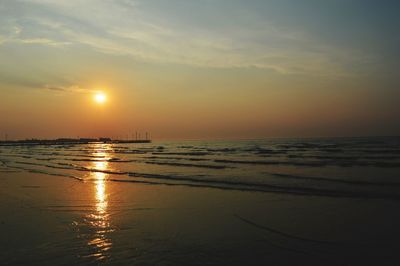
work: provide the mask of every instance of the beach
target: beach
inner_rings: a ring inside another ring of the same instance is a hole
[[[253,192],[237,192],[208,189],[152,185],[108,183],[104,185],[104,196],[97,194],[103,189],[92,183],[83,183],[75,180],[51,177],[40,174],[26,174],[8,173],[1,175],[1,236],[1,257],[4,264],[68,265],[107,264],[172,265],[226,265],[260,265],[270,263],[277,265],[288,265],[301,262],[310,265],[394,265],[398,258],[396,240],[400,233],[398,229],[399,215],[397,211],[391,212],[385,210],[396,210],[400,205],[396,202],[362,202],[355,200],[349,205],[347,200],[330,199],[320,202],[299,196],[286,196]]]
[[[400,74],[400,15],[400,1],[268,1],[220,0],[216,1],[172,0],[78,0],[0,0],[0,265],[76,266],[97,265],[166,265],[221,265],[392,266],[400,266]]]
[[[177,179],[161,182],[160,176],[122,178],[123,174],[116,174],[117,170],[123,169],[122,165],[110,167],[110,160],[104,160],[104,149],[117,149],[100,143],[81,149],[97,149],[95,161],[84,161],[83,164],[97,164],[95,169],[84,171],[61,169],[45,172],[42,166],[33,163],[32,157],[39,159],[38,148],[46,151],[47,147],[31,148],[30,164],[25,163],[23,168],[12,155],[18,153],[6,153],[19,148],[3,149],[1,155],[2,163],[0,177],[0,218],[1,246],[0,256],[4,265],[90,265],[94,264],[115,265],[264,265],[396,265],[400,260],[397,241],[400,235],[400,215],[398,211],[400,204],[390,186],[390,194],[372,193],[367,190],[352,197],[337,193],[324,195],[308,193],[304,190],[280,191],[263,191],[251,190],[249,184],[239,187],[213,183],[209,186],[191,181]],[[71,150],[81,147],[57,148],[59,150],[66,149],[63,156],[71,158]],[[46,158],[57,157],[53,149]],[[155,150],[160,144],[150,144]],[[144,146],[140,149],[150,149]]]

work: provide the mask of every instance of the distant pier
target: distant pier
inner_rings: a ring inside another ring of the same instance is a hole
[[[77,139],[69,138],[59,138],[57,139],[36,139],[14,140],[10,140],[0,141],[0,146],[13,146],[36,145],[76,145],[83,144],[106,143],[113,144],[122,143],[126,144],[129,143],[151,143],[151,139],[142,139],[122,140],[107,138],[81,138]]]

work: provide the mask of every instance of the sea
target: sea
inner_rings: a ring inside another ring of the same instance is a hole
[[[319,138],[219,141],[154,141],[150,143],[94,143],[78,145],[0,145],[0,264],[5,265],[399,265],[400,211],[400,137],[369,137],[365,138]]]
[[[68,177],[83,181],[96,181],[96,176],[92,173],[102,173],[101,178],[111,182],[118,182],[189,186],[221,189],[254,191],[329,197],[379,198],[400,200],[400,137],[377,137],[375,138],[341,138],[285,139],[226,141],[155,141],[151,143],[114,144],[100,143],[93,143],[85,145],[43,145],[0,146],[0,167],[44,174],[56,177]]]

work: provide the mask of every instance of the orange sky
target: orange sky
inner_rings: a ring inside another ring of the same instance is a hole
[[[398,100],[400,95],[398,88],[399,80],[396,73],[396,54],[390,45],[398,40],[382,42],[381,38],[394,38],[389,24],[382,28],[377,27],[390,13],[380,19],[371,17],[374,7],[357,14],[342,15],[339,9],[317,5],[297,7],[297,3],[276,2],[266,3],[257,1],[245,5],[239,1],[222,1],[218,3],[200,5],[189,2],[184,6],[173,0],[167,6],[161,1],[152,1],[126,6],[121,3],[88,1],[69,3],[45,1],[27,1],[23,3],[11,2],[0,6],[0,52],[0,137],[20,138],[93,137],[123,137],[136,131],[150,132],[155,139],[235,139],[281,137],[400,135]],[[107,94],[107,102],[100,105],[93,100],[93,92],[101,90]],[[369,25],[359,24],[358,20],[368,19]],[[191,10],[197,10],[193,16],[186,15]]]

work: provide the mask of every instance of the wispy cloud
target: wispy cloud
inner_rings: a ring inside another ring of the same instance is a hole
[[[345,75],[349,75],[348,67],[352,65],[372,61],[372,57],[353,50],[336,47],[322,42],[308,33],[286,27],[276,25],[266,20],[250,19],[246,26],[232,21],[232,25],[221,28],[209,26],[195,26],[179,24],[158,17],[146,8],[138,1],[73,1],[25,0],[16,3],[17,8],[22,8],[9,24],[14,30],[9,37],[0,37],[0,43],[13,42],[54,46],[81,45],[89,47],[101,53],[116,55],[126,55],[138,60],[162,63],[184,64],[201,67],[226,68],[245,68],[252,67],[269,69],[281,74]]]
[[[2,81],[2,85],[6,85],[11,88],[15,87],[17,88],[34,89],[38,91],[52,91],[56,93],[91,93],[96,91],[91,88],[88,88],[84,86],[75,83],[66,79],[64,80],[55,81],[51,83],[46,82],[42,81],[48,79],[49,77],[45,78],[41,77],[34,78],[16,74],[6,74],[0,73],[0,78]]]
[[[40,44],[54,46],[61,46],[71,44],[71,42],[60,42],[52,40],[45,38],[35,38],[31,39],[13,39],[9,41],[13,41],[18,42],[25,44]]]
[[[74,93],[86,93],[95,92],[91,89],[86,89],[81,87],[77,85],[64,86],[50,85],[46,84],[39,87],[42,89],[44,89],[57,92]]]
[[[0,45],[8,43],[27,44],[34,44],[54,46],[63,46],[71,44],[71,42],[54,40],[46,37],[35,37],[35,33],[28,32],[28,31],[18,24],[18,20],[11,21],[7,21],[3,27],[0,27]],[[37,34],[40,35],[42,34]]]

